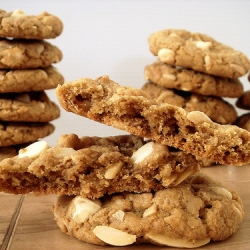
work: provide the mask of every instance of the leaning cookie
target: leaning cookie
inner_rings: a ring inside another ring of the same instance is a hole
[[[180,67],[169,65],[160,61],[157,61],[152,64],[145,66],[144,71],[144,75],[146,80],[153,82],[158,85],[169,88],[173,88],[179,90],[188,91],[199,94],[209,96],[209,95],[221,97],[225,97],[236,98],[241,96],[243,92],[243,85],[238,78],[228,78],[215,76],[192,70],[193,69],[187,69]]]
[[[219,97],[209,96],[205,96],[190,92],[184,91],[180,91],[172,89],[165,88],[157,85],[151,82],[148,82],[143,85],[141,89],[146,92],[149,96],[155,100],[160,103],[167,103],[181,107],[188,111],[193,111],[197,110],[203,112],[211,119],[215,122],[222,124],[230,124],[234,123],[237,118],[237,113],[234,106]]]
[[[10,146],[20,144],[37,141],[38,139],[43,138],[49,135],[53,132],[55,128],[53,124],[49,123],[39,123],[17,122],[7,122],[1,121],[0,124],[0,146]]]
[[[75,194],[90,198],[99,198],[106,194],[127,191],[138,193],[145,192],[151,192],[151,190],[159,190],[165,187],[176,186],[193,173],[199,171],[200,165],[193,155],[150,141],[146,141],[141,137],[130,135],[117,136],[104,138],[94,137],[88,137],[78,138],[76,135],[72,134],[60,139],[60,144],[56,146],[49,148],[45,141],[37,142],[20,151],[19,155],[13,158],[3,160],[0,164],[0,191],[17,194],[18,193],[27,193],[31,192],[41,194],[64,194],[71,195]]]
[[[14,40],[2,39],[0,42],[0,69],[25,69],[32,68],[47,67],[54,63],[61,61],[62,57],[62,53],[60,49],[54,45],[44,40],[39,41],[35,40]]]
[[[150,51],[163,62],[171,65],[180,66],[184,68],[190,68],[194,70],[222,77],[231,78],[238,78],[248,73],[250,66],[250,61],[244,54],[224,44],[223,44],[208,36],[200,33],[192,33],[186,30],[171,29],[167,30],[161,30],[150,35],[148,39]]]
[[[129,193],[123,193],[107,196],[94,200],[87,199],[80,196],[59,196],[52,208],[57,223],[62,232],[85,242],[100,245],[104,245],[123,246],[135,243],[150,243],[163,246],[194,248],[207,244],[211,241],[221,241],[226,239],[236,232],[244,216],[241,199],[235,191],[230,191],[217,182],[202,174],[197,174],[191,176],[181,184],[175,187],[164,189],[156,192],[139,194]]]
[[[63,28],[63,24],[61,20],[57,17],[51,14],[44,12],[38,15],[27,15],[21,10],[16,10],[12,12],[7,12],[3,10],[0,10],[0,18],[1,22],[0,31],[0,37],[24,38],[25,39],[38,39],[40,40],[45,39],[54,38],[58,36],[62,33]]]
[[[159,104],[151,98],[142,90],[131,87],[121,86],[113,81],[107,76],[103,76],[94,80],[87,78],[83,78],[57,87],[56,92],[60,104],[65,110],[88,118],[93,120],[128,132],[134,134],[151,139],[163,144],[178,148],[199,157],[206,158],[217,163],[233,165],[242,165],[250,162],[250,133],[236,126],[230,125],[222,125],[212,122],[211,119],[202,112],[198,111],[187,112],[183,108],[168,104]]]
[[[57,104],[53,102],[48,98],[47,94],[43,91],[39,91],[35,92],[10,93],[0,93],[0,107],[1,105],[0,114],[0,120],[4,121],[25,122],[48,122],[57,119],[60,115],[60,110]]]
[[[235,104],[238,108],[244,109],[246,110],[250,110],[250,90],[248,90],[244,92],[237,100]]]
[[[56,88],[58,84],[64,84],[64,78],[60,72],[53,66],[48,66],[50,67],[35,69],[29,69],[3,70],[5,69],[0,70],[0,93],[22,92],[33,91],[38,91],[52,89]]]

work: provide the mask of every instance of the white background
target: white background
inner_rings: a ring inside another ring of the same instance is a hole
[[[28,15],[36,15],[46,11],[58,16],[64,22],[64,30],[61,36],[49,41],[60,48],[64,55],[63,61],[55,65],[64,76],[65,81],[72,81],[82,77],[94,78],[106,74],[121,85],[128,85],[140,88],[145,82],[143,74],[145,65],[152,63],[157,59],[150,53],[147,41],[148,36],[153,32],[163,29],[177,28],[207,34],[219,41],[235,48],[250,57],[250,0],[244,0],[172,0],[93,0],[89,1],[49,0],[30,1],[26,0],[1,0],[0,8],[7,11],[13,11],[20,8]],[[126,133],[61,110],[61,117],[52,122],[56,127],[55,132],[46,139],[52,146],[61,134],[68,133],[75,133],[80,136],[87,135],[105,136]],[[46,92],[52,100],[58,103],[54,89]],[[241,80],[246,90],[250,89],[250,85],[245,75]],[[247,111],[237,110],[240,114]],[[234,98],[229,101],[235,103]]]

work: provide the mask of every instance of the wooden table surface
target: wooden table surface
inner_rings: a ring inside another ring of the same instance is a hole
[[[0,250],[10,249],[11,250],[44,250],[48,249],[73,250],[94,250],[111,249],[115,250],[120,249],[127,250],[144,249],[148,250],[153,249],[172,249],[168,247],[160,247],[149,245],[134,245],[123,247],[116,247],[108,246],[104,247],[87,244],[62,233],[55,223],[51,209],[56,197],[55,195],[39,196],[35,196],[31,194],[23,196],[21,195],[12,195],[0,193]],[[236,233],[231,237],[223,242],[211,243],[198,249],[210,249],[231,250],[229,249],[243,250],[250,249],[250,165],[240,167],[226,166],[215,166],[202,169],[202,171],[225,184],[228,188],[236,190],[239,194],[243,201],[245,215],[244,219]]]

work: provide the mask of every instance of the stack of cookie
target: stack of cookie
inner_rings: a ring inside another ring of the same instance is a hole
[[[64,78],[52,64],[59,62],[62,58],[62,52],[55,46],[44,40],[54,38],[61,34],[63,27],[61,20],[55,16],[45,12],[36,16],[29,16],[19,9],[13,12],[7,12],[0,9],[1,28],[0,26],[0,119],[0,159],[16,155],[18,150],[23,146],[49,135],[55,130],[54,125],[49,122],[61,116],[59,106],[50,100],[44,90],[55,88],[59,84],[64,83]]]
[[[145,67],[145,78],[148,82],[141,88],[153,98],[162,103],[164,102],[179,106],[188,111],[198,110],[203,112],[215,122],[222,124],[234,124],[238,116],[234,106],[225,100],[225,97],[230,98],[237,98],[241,96],[243,92],[243,86],[238,78],[245,75],[250,69],[250,62],[246,56],[240,52],[226,45],[220,43],[206,35],[198,33],[194,33],[184,30],[169,29],[171,30],[161,30],[150,35],[148,39],[150,50],[157,57],[157,61]]]

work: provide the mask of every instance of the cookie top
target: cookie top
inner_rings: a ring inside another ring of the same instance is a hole
[[[209,95],[221,97],[225,97],[236,98],[242,95],[243,91],[243,85],[238,78],[228,78],[215,76],[196,71],[191,69],[187,69],[180,67],[173,66],[159,61],[159,60],[149,65],[145,65],[144,72],[145,79],[155,83],[157,85],[169,88],[173,88],[179,90],[188,91],[203,95]]]
[[[160,103],[167,103],[181,107],[188,111],[193,111],[197,110],[203,112],[211,119],[215,122],[222,124],[230,124],[234,123],[238,116],[234,106],[219,97],[209,96],[205,96],[190,92],[171,89],[165,88],[157,85],[151,82],[147,82],[142,86],[142,90],[146,92],[150,97],[156,100]]]
[[[44,40],[39,41],[35,40],[16,40],[2,39],[0,42],[0,69],[23,69],[32,68],[47,67],[54,63],[57,63],[62,60],[62,53],[60,49],[54,45]]]
[[[246,74],[250,69],[250,61],[244,54],[226,45],[219,42],[207,35],[199,33],[192,33],[186,30],[170,29],[166,30],[161,30],[151,34],[148,39],[150,51],[163,62],[171,65],[180,66],[184,68],[190,68],[194,70],[222,77],[231,78],[237,78]]]
[[[191,176],[183,183],[175,187],[165,189],[151,193],[133,194],[135,193],[123,193],[106,196],[96,200],[87,199],[79,196],[59,196],[54,204],[53,209],[55,219],[60,229],[65,233],[85,242],[100,245],[104,245],[123,246],[135,243],[148,243],[176,247],[183,247],[192,248],[204,245],[212,241],[219,241],[224,240],[235,233],[244,216],[241,199],[235,191],[230,191],[221,184],[203,174],[197,174]]]
[[[55,128],[53,124],[47,123],[36,123],[14,122],[7,122],[1,121],[0,124],[0,146],[10,146],[18,144],[21,144],[29,142],[33,142],[39,139],[39,138],[43,138],[49,135],[53,132]]]
[[[236,100],[236,101],[235,105],[239,108],[247,110],[250,110],[250,90],[246,91]]]
[[[235,125],[239,126],[239,127],[244,129],[250,132],[250,113],[247,113],[240,115],[237,119],[235,123]]]
[[[141,137],[130,135],[116,136],[103,138],[99,137],[86,137],[78,138],[75,134],[61,136],[59,140],[58,145],[50,148],[43,147],[43,142],[31,144],[24,152],[24,155],[20,154],[14,158],[3,160],[0,164],[0,190],[11,193],[27,193],[31,192],[41,194],[49,194],[49,193],[70,195],[77,194],[84,197],[93,198],[101,197],[106,194],[110,194],[118,192],[128,191],[137,193],[163,189],[165,187],[175,186],[182,182],[185,178],[199,170],[200,165],[193,155],[150,141],[146,141]]]
[[[166,103],[160,104],[151,98],[142,90],[131,87],[121,86],[113,81],[107,76],[103,76],[94,80],[87,78],[80,79],[60,85],[56,89],[56,93],[60,104],[65,110],[113,127],[154,140],[160,143],[174,147],[203,158],[207,158],[212,161],[223,164],[236,165],[242,165],[250,162],[250,133],[236,126],[230,125],[222,125],[212,122],[208,116],[199,111],[188,112],[182,108],[172,105]]]
[[[1,24],[0,29],[0,37],[8,37],[28,39],[38,39],[40,40],[45,39],[54,38],[58,36],[62,33],[63,28],[63,24],[61,20],[57,16],[44,12],[38,15],[27,15],[21,10],[16,10],[12,12],[7,12],[3,10],[0,10],[0,20]]]
[[[53,66],[49,66],[42,69],[41,68],[37,69],[4,70],[0,70],[0,93],[20,92],[37,91],[52,89],[56,88],[57,84],[64,84],[64,78],[62,74]]]
[[[4,121],[31,122],[48,122],[54,120],[60,116],[60,110],[57,104],[53,102],[48,98],[47,94],[43,91],[38,91],[34,92],[9,93],[0,93],[0,107],[1,105],[0,114],[0,120]]]

